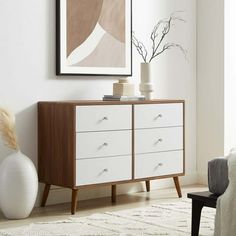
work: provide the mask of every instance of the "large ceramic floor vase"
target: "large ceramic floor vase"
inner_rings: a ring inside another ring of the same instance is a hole
[[[38,178],[36,170],[31,160],[19,151],[6,157],[2,162],[0,166],[0,207],[6,218],[11,219],[20,219],[28,217],[32,210],[34,206],[37,194],[38,188]]]
[[[141,79],[139,87],[142,96],[143,94],[147,100],[153,99],[154,85],[152,82],[151,71],[151,67],[150,63],[141,63],[140,68]]]

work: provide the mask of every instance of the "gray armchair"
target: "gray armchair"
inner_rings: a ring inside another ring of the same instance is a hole
[[[208,162],[208,181],[209,191],[213,193],[218,195],[222,195],[225,191],[227,188],[229,183],[228,174],[228,158],[218,157]]]

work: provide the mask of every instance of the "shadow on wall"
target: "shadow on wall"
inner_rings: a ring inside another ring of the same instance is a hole
[[[21,151],[33,161],[37,169],[37,104],[34,104],[30,106],[21,111],[16,114],[16,130],[19,144]]]
[[[55,28],[56,24],[56,11],[55,13],[56,5],[56,1],[48,1],[48,5],[50,5],[46,8],[48,12],[47,12],[46,16],[47,16],[46,26],[44,28],[46,31],[46,37],[45,39],[47,48],[46,49],[48,57],[45,61],[45,68],[47,68],[47,77],[45,78],[52,79],[57,79],[56,72],[56,48],[55,44],[56,40],[56,32]]]

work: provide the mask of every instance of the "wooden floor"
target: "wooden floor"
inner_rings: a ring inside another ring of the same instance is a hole
[[[115,211],[147,206],[151,204],[157,204],[163,202],[172,202],[178,200],[177,194],[175,188],[170,188],[172,189],[153,190],[150,192],[142,192],[124,195],[117,196],[117,203],[111,203],[111,198],[103,198],[90,200],[80,201],[78,203],[78,208],[77,212],[74,217],[79,217],[90,215],[94,213],[99,213],[109,211]],[[62,204],[47,206],[44,208],[35,208],[29,218],[22,220],[6,220],[0,212],[0,229],[21,226],[36,222],[40,222],[60,220],[65,219],[71,217],[70,210],[70,203],[65,203],[67,204]],[[183,198],[186,198],[186,194],[189,192],[206,191],[207,187],[203,186],[196,185],[194,186],[188,186],[182,187]]]

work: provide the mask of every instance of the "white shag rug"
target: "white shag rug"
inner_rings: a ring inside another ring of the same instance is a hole
[[[139,208],[114,212],[109,212],[96,214],[86,217],[81,217],[75,216],[63,221],[50,222],[44,223],[36,223],[21,227],[2,230],[0,230],[0,235],[3,236],[60,236],[156,236],[160,235],[179,236],[191,235],[191,201],[187,200],[184,200],[173,203],[164,203],[143,208]],[[200,231],[200,235],[213,235],[214,231],[214,227],[215,209],[204,207],[202,213]]]

